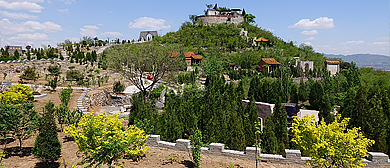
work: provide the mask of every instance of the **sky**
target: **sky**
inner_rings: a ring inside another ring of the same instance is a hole
[[[127,0],[0,0],[0,25],[1,47],[8,45],[19,45],[23,46],[30,45],[35,48],[45,45],[55,46],[66,39],[78,42],[83,36],[96,37],[106,40],[108,38],[113,39],[117,38],[129,40],[138,39],[140,30],[157,30],[160,35],[178,30],[184,21],[189,21],[189,15],[203,15],[207,4],[213,4],[218,3],[218,7],[238,8],[245,9],[246,13],[252,13],[255,17],[256,25],[271,32],[276,36],[287,42],[293,41],[297,46],[302,43],[312,46],[316,52],[328,54],[342,54],[347,55],[361,53],[380,54],[390,56],[389,44],[390,22],[390,5],[388,0],[377,0],[373,1],[363,0],[270,0],[225,0],[221,2],[201,0],[192,1],[184,0],[145,0],[141,1]]]

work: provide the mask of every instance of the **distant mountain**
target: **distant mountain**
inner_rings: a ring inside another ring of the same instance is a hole
[[[325,54],[324,56],[328,58],[341,58],[343,61],[348,62],[355,62],[358,67],[371,67],[375,69],[381,70],[390,71],[390,57],[388,56],[383,55],[367,54],[360,54],[346,55],[341,55]]]

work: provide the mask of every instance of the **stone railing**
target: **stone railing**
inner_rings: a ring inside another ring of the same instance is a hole
[[[300,151],[298,150],[285,149],[285,155],[261,154],[259,148],[251,147],[246,147],[245,152],[233,150],[229,150],[225,149],[225,145],[221,143],[210,143],[208,147],[202,147],[201,149],[203,154],[207,154],[209,155],[230,157],[242,159],[256,160],[256,154],[260,157],[262,162],[266,162],[282,164],[291,164],[306,165],[306,160],[310,160],[310,157],[302,157]],[[186,139],[177,139],[175,143],[163,141],[160,140],[160,135],[150,135],[147,141],[147,145],[150,146],[164,148],[181,151],[190,151],[191,147],[190,140]],[[390,167],[390,162],[387,154],[376,152],[368,152],[369,157],[362,162],[368,163],[367,167]]]

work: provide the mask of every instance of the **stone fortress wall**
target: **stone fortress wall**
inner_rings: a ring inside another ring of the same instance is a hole
[[[252,160],[256,160],[256,153],[261,159],[261,161],[266,162],[282,164],[287,164],[306,165],[306,160],[310,160],[310,157],[302,157],[300,150],[295,150],[285,149],[285,155],[261,154],[259,148],[251,147],[246,147],[245,152],[233,150],[229,150],[225,149],[225,145],[221,143],[210,143],[209,148],[205,147],[201,147],[201,153],[211,155],[218,156],[222,156],[235,158]],[[155,147],[164,148],[181,151],[190,151],[191,147],[190,140],[186,139],[177,139],[175,143],[163,141],[160,140],[160,135],[150,135],[147,141],[147,146],[151,146]],[[367,167],[390,167],[390,161],[387,154],[376,152],[368,152],[368,157],[362,162],[368,163]]]
[[[198,20],[202,20],[203,24],[220,24],[229,23],[238,24],[244,21],[244,17],[240,16],[219,16],[211,15],[209,16],[202,16],[198,17]]]

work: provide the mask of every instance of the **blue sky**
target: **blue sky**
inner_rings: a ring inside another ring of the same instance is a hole
[[[304,43],[312,46],[318,52],[330,54],[348,54],[363,53],[380,54],[389,56],[389,45],[390,5],[388,0],[363,1],[357,0],[279,0],[275,1],[255,0],[247,0],[237,1],[225,0],[220,2],[200,0],[195,1],[179,0],[146,0],[140,1],[123,0],[0,0],[0,14],[1,46],[10,45],[31,45],[39,48],[42,44],[55,46],[59,42],[63,42],[66,38],[76,42],[83,36],[97,36],[101,39],[113,38],[128,39],[138,39],[140,30],[157,30],[162,34],[178,30],[183,22],[189,20],[188,16],[194,14],[201,15],[206,8],[205,4],[217,4],[221,7],[238,8],[244,8],[247,13],[251,13],[256,16],[256,24],[261,28],[270,30],[277,36],[288,42],[292,41],[298,45]]]

